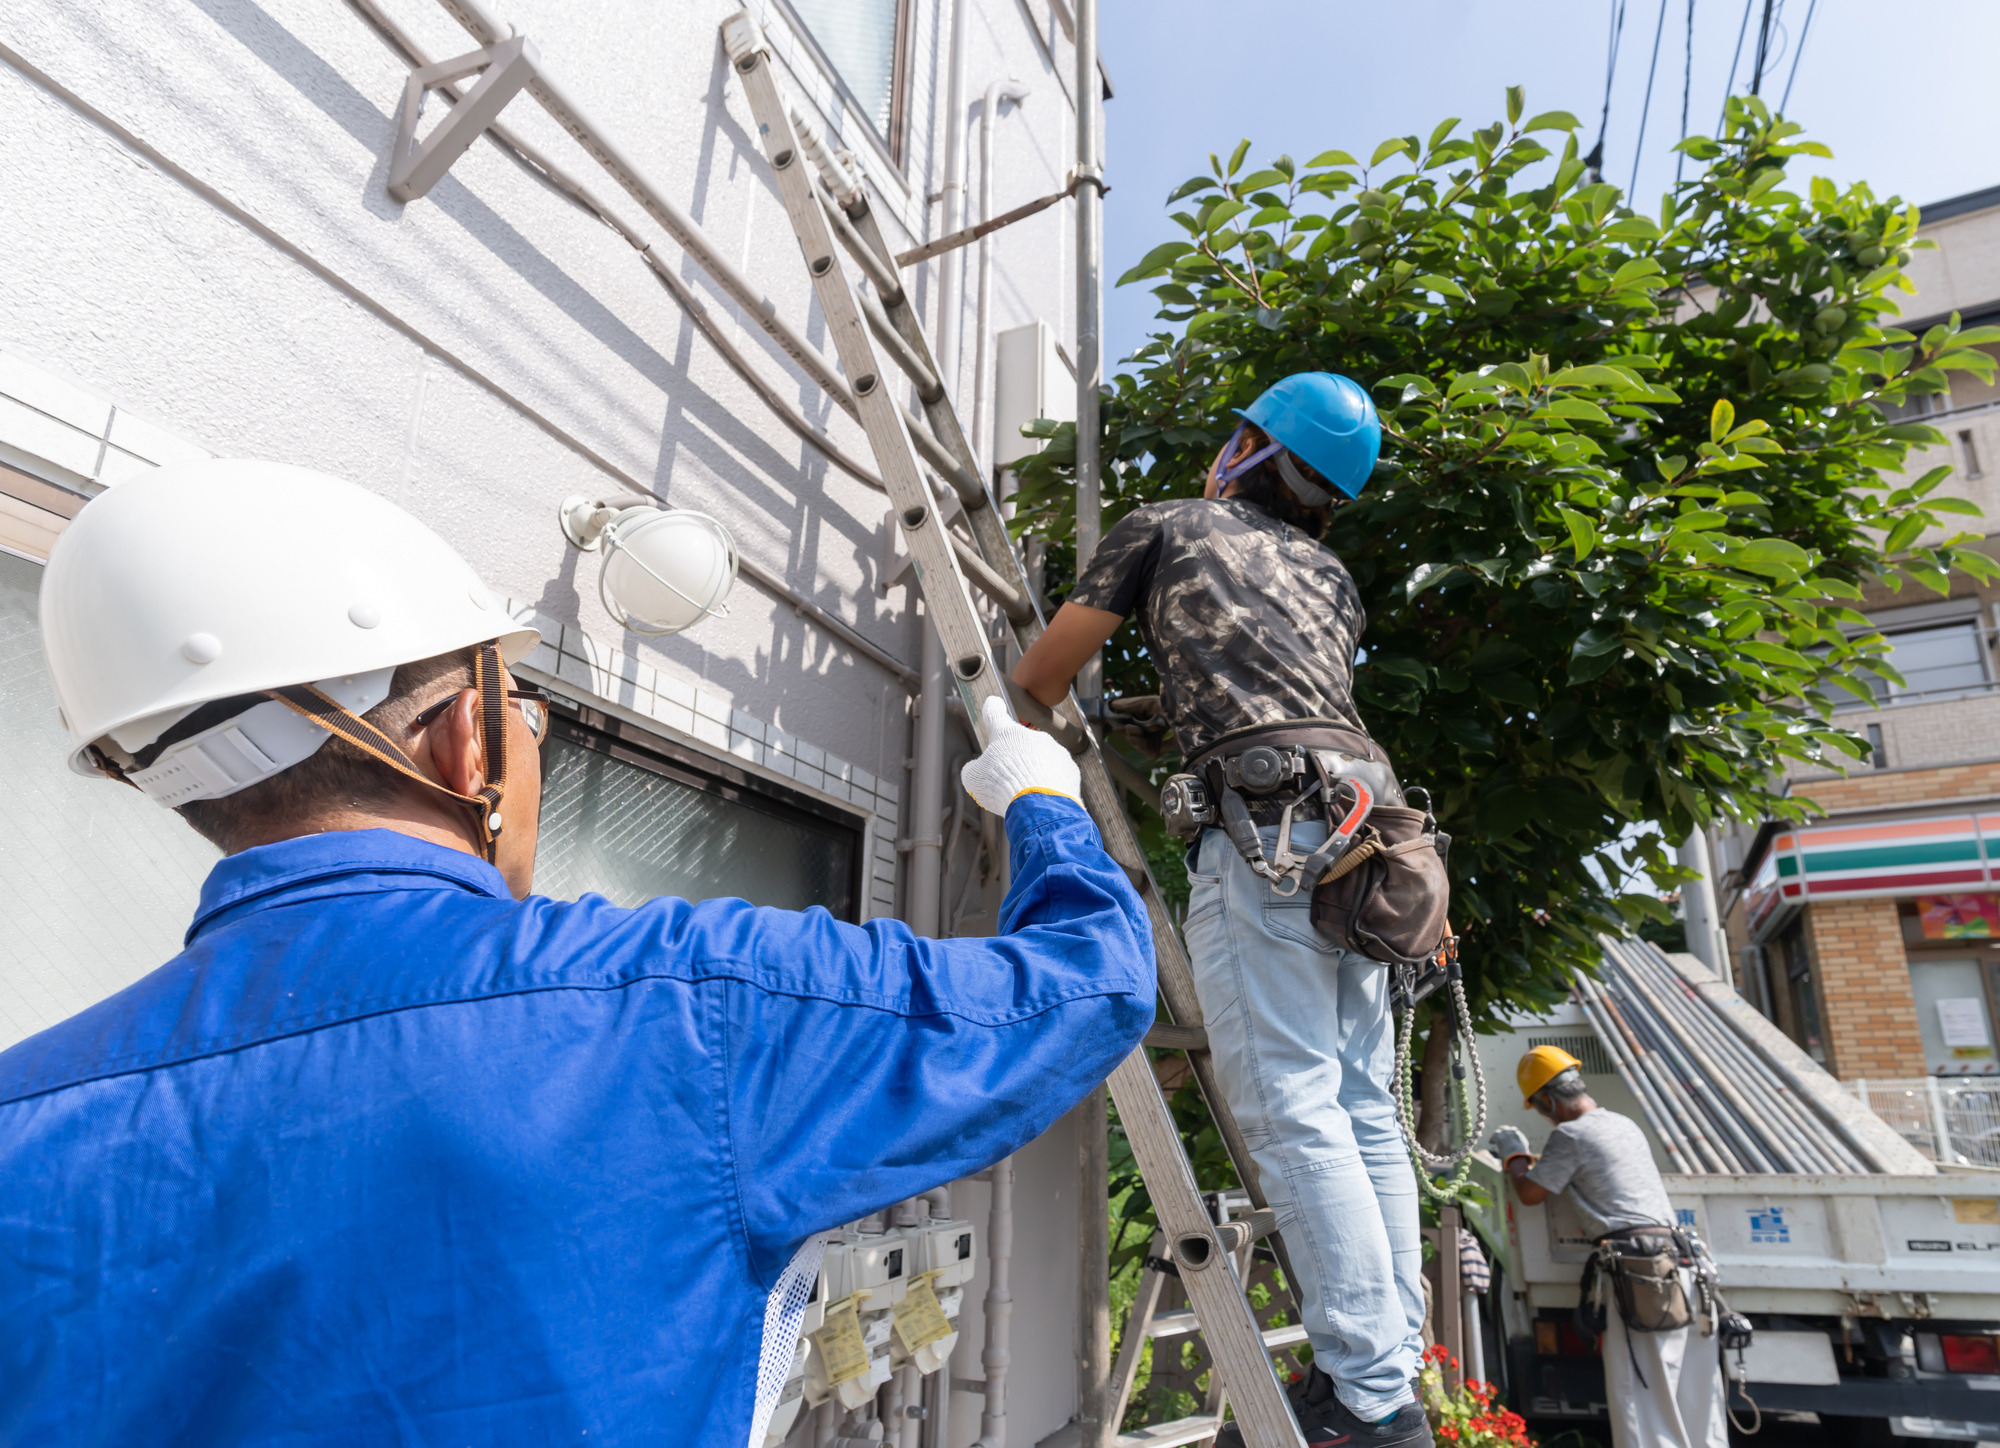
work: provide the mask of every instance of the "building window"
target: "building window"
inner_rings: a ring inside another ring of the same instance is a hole
[[[688,899],[741,898],[758,905],[800,910],[816,905],[849,922],[858,918],[862,829],[860,817],[629,726],[592,709],[559,710],[543,756],[543,791],[535,886],[537,893],[570,900],[592,891],[628,907],[662,895]]]
[[[8,884],[5,930],[0,930],[0,1051],[133,983],[179,953],[203,883],[219,852],[176,815],[133,789],[75,775],[65,765],[71,741],[60,724],[40,641],[37,608],[42,566],[0,549],[0,859]]]
[[[1778,1022],[1814,1060],[1824,1064],[1826,1057],[1814,984],[1811,954],[1805,938],[1805,918],[1802,913],[1790,923],[1776,941],[1778,961],[1782,966],[1786,982],[1785,998],[1790,1019]]]
[[[850,102],[870,123],[898,165],[902,164],[902,142],[910,20],[910,0],[787,0],[789,7]]]
[[[1871,723],[1866,726],[1866,735],[1870,748],[1869,760],[1872,768],[1878,770],[1885,769],[1889,767],[1883,728],[1880,723]]]
[[[1878,705],[1909,702],[1934,702],[1984,691],[1989,683],[1985,645],[1976,617],[1903,630],[1883,630],[1890,649],[1886,660],[1905,680],[1900,686],[1863,672],[1859,677],[1871,683]],[[1858,701],[1839,705],[1844,708],[1867,708],[1868,704]]]
[[[1964,460],[1966,479],[1978,479],[1984,476],[1979,454],[1972,430],[1959,430],[1958,437]]]

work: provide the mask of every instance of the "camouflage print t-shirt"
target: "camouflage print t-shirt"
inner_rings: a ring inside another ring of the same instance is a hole
[[[1161,679],[1163,708],[1185,757],[1232,729],[1299,718],[1325,718],[1365,730],[1352,699],[1353,657],[1366,622],[1357,587],[1333,551],[1244,500],[1182,499],[1149,504],[1127,515],[1106,534],[1068,601],[1122,615],[1138,610],[1138,622]]]

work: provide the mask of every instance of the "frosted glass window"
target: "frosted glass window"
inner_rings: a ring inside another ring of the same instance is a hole
[[[840,919],[854,920],[859,831],[666,759],[658,759],[560,718],[543,752],[544,782],[535,892],[568,900],[592,891],[628,907],[662,895],[697,900],[724,896],[792,910],[821,905]]]
[[[791,7],[880,136],[892,140],[902,0],[788,0]]]
[[[41,651],[37,616],[41,565],[0,552],[0,879],[4,881],[5,918],[0,933],[0,1050],[139,980],[179,952],[204,879],[220,854],[177,816],[129,787],[75,775],[67,769],[68,736],[61,726]]]

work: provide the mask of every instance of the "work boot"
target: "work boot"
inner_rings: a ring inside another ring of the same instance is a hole
[[[1432,1431],[1421,1404],[1412,1401],[1383,1422],[1367,1423],[1358,1418],[1338,1400],[1332,1380],[1314,1364],[1288,1388],[1288,1397],[1308,1448],[1435,1448]],[[1241,1426],[1232,1420],[1215,1436],[1215,1448],[1245,1448]]]

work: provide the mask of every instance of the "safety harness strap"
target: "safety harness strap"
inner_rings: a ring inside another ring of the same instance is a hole
[[[474,685],[480,693],[480,719],[489,778],[475,795],[459,794],[422,773],[401,747],[388,735],[310,685],[294,685],[266,692],[306,719],[406,777],[469,808],[473,812],[475,836],[488,863],[496,862],[498,838],[504,822],[498,809],[504,792],[507,759],[506,736],[507,695],[496,642],[478,645],[474,660]]]

